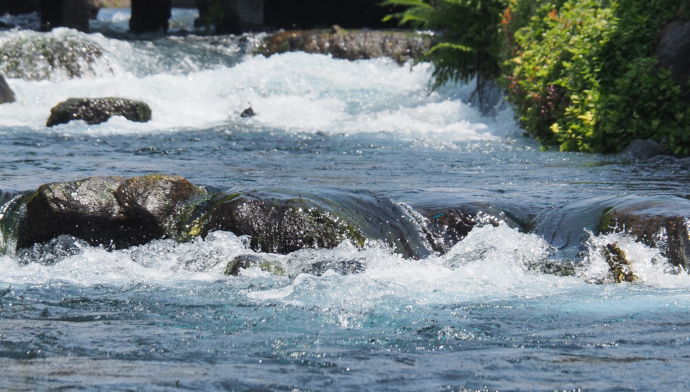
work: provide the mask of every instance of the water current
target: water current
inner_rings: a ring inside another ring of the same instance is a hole
[[[570,247],[547,227],[560,208],[580,201],[632,197],[689,197],[690,161],[664,157],[641,161],[622,155],[598,155],[545,151],[523,134],[508,104],[499,105],[493,115],[483,115],[468,102],[473,84],[451,84],[431,93],[428,88],[432,67],[426,63],[399,65],[387,58],[351,62],[322,55],[290,53],[267,57],[251,54],[261,35],[210,37],[186,35],[129,39],[115,38],[126,26],[127,12],[106,9],[94,25],[110,35],[61,29],[48,33],[15,30],[0,32],[0,44],[45,37],[97,44],[104,56],[85,66],[83,76],[72,78],[46,64],[48,80],[8,79],[18,101],[0,106],[0,188],[4,199],[47,183],[102,175],[137,176],[152,173],[178,173],[196,184],[229,191],[262,190],[315,195],[335,199],[354,193],[390,199],[414,218],[412,205],[445,206],[468,201],[506,206],[548,228],[529,233],[504,223],[477,227],[447,253],[416,259],[403,257],[385,244],[371,240],[362,250],[346,242],[333,249],[313,249],[273,256],[294,273],[280,276],[251,267],[235,277],[224,276],[224,261],[252,252],[247,238],[221,231],[185,244],[164,239],[116,252],[87,245],[51,264],[9,253],[0,257],[0,390],[53,390],[412,391],[690,390],[690,276],[671,267],[659,250],[640,244],[625,234],[594,235],[577,225],[559,229],[583,239],[578,247]],[[117,116],[98,126],[78,121],[50,128],[44,126],[51,107],[66,98],[120,96],[146,101],[153,110],[152,122],[135,124]],[[611,284],[607,265],[598,249],[613,239],[625,249],[641,279],[635,283]],[[343,275],[332,269],[318,275],[300,272],[298,266],[316,262],[355,260],[367,268],[359,273]],[[574,273],[565,276],[541,273],[530,266],[546,262],[574,264]],[[249,106],[257,113],[252,119],[239,116]]]

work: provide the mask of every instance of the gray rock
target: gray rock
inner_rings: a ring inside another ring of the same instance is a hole
[[[660,155],[668,155],[669,153],[667,146],[652,140],[634,139],[621,153],[635,159],[645,160]]]
[[[309,53],[329,54],[334,57],[350,60],[368,59],[384,57],[389,57],[401,64],[413,59],[421,58],[431,46],[431,37],[408,32],[386,31],[347,31],[337,28],[332,30],[294,30],[277,33],[267,38],[260,50],[260,54],[269,55],[292,51],[303,51]]]
[[[33,80],[39,80],[50,79],[54,74],[58,74],[73,78],[81,77],[87,74],[95,73],[95,62],[103,56],[103,49],[96,43],[86,40],[75,33],[64,33],[59,37],[36,33],[28,33],[22,36],[0,43],[0,71],[10,78]]]
[[[672,196],[658,196],[651,198],[643,198],[631,197],[618,201],[615,206],[607,209],[602,216],[599,226],[599,231],[605,233],[619,231],[624,231],[632,235],[639,241],[649,246],[659,248],[672,264],[683,267],[686,271],[690,271],[690,233],[689,229],[690,217],[690,201]]]
[[[656,53],[660,66],[670,70],[674,79],[681,87],[686,95],[690,93],[688,84],[690,76],[690,21],[682,21],[678,20],[670,23],[663,32]]]
[[[154,239],[165,238],[175,238],[184,222],[184,215],[206,196],[206,192],[202,189],[194,186],[180,176],[151,175],[126,180],[119,177],[92,177],[77,181],[42,185],[37,191],[26,196],[24,220],[16,227],[17,249],[29,248],[36,244],[45,243],[62,235],[69,235],[87,242],[92,245],[100,245],[110,248],[118,249],[146,243]]]
[[[110,98],[72,98],[60,103],[51,109],[51,114],[47,121],[46,125],[50,127],[55,125],[67,123],[73,120],[83,120],[90,124],[98,124],[107,121],[110,117],[119,115],[124,117],[131,121],[140,122],[146,122],[151,120],[151,109],[146,103],[139,101],[122,98],[108,97]]]
[[[2,75],[0,75],[0,104],[5,103],[10,103],[15,101],[15,95],[11,88],[9,86],[6,81]]]
[[[61,235],[69,235],[83,239],[92,244],[109,244],[118,232],[126,230],[122,225],[125,221],[124,212],[118,203],[113,193],[121,184],[124,180],[119,177],[92,177],[86,179],[72,182],[44,184],[37,191],[30,195],[26,203],[26,216],[17,233],[17,249],[27,248],[39,243],[45,243]],[[130,237],[136,234],[130,230]]]
[[[251,237],[250,248],[259,251],[286,254],[303,248],[333,248],[348,239],[362,246],[366,238],[356,228],[306,199],[260,199],[252,196],[230,195],[219,200],[210,210],[203,230],[204,234],[216,230],[230,231],[238,235],[247,235]]]

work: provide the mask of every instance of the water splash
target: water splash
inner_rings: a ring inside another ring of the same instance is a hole
[[[668,260],[658,248],[653,248],[637,241],[631,236],[623,231],[617,233],[594,235],[590,233],[583,252],[583,261],[577,271],[577,275],[588,282],[599,283],[613,283],[613,276],[605,255],[605,247],[610,244],[616,244],[622,249],[630,263],[630,268],[639,280],[639,284],[665,288],[686,287],[690,284],[690,276],[680,267],[671,265]]]

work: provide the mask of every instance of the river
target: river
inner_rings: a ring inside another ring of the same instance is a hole
[[[153,173],[178,173],[196,184],[232,192],[247,190],[310,194],[335,200],[355,194],[391,200],[414,222],[416,205],[443,206],[466,202],[498,204],[547,229],[528,232],[504,223],[476,227],[445,255],[431,251],[423,258],[406,258],[382,242],[371,241],[362,249],[345,242],[335,249],[309,249],[275,257],[287,265],[355,260],[366,268],[358,273],[289,274],[283,277],[253,267],[232,278],[224,275],[224,261],[249,252],[247,238],[221,231],[182,245],[166,239],[120,251],[88,246],[48,264],[10,252],[0,257],[0,389],[14,391],[42,390],[419,391],[582,391],[690,390],[690,275],[670,266],[660,251],[635,241],[624,233],[594,235],[580,227],[560,229],[583,239],[578,247],[549,233],[547,220],[563,207],[584,201],[640,197],[689,197],[690,161],[662,156],[640,162],[624,155],[600,155],[544,151],[521,130],[508,103],[486,117],[468,103],[473,85],[451,84],[429,93],[430,64],[400,65],[386,58],[351,62],[322,55],[290,53],[265,57],[250,54],[262,35],[235,37],[172,36],[165,38],[120,39],[59,29],[49,33],[0,31],[0,43],[49,37],[96,43],[104,53],[76,79],[50,67],[48,80],[8,79],[18,102],[0,105],[0,189],[5,194],[35,189],[41,184],[100,175],[138,176]],[[118,117],[97,126],[78,121],[46,129],[50,107],[67,98],[121,96],[146,101],[154,115],[149,123],[134,123]],[[614,284],[599,248],[615,239],[635,262],[639,282]],[[546,274],[530,267],[545,262],[574,264],[572,274]],[[99,24],[113,34],[127,17],[108,9]],[[239,116],[249,106],[257,113],[251,119]]]

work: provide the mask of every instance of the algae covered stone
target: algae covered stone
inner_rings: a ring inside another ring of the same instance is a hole
[[[649,246],[659,248],[668,259],[671,264],[683,267],[686,271],[690,269],[690,235],[688,230],[690,221],[690,200],[669,196],[657,196],[652,198],[631,198],[625,199],[605,211],[600,220],[599,231],[605,233],[620,231],[624,231],[630,234],[637,240]]]
[[[138,122],[147,122],[151,120],[152,113],[150,108],[145,102],[123,98],[108,97],[106,98],[72,98],[58,104],[51,109],[51,113],[47,121],[46,126],[51,127],[60,124],[64,124],[74,120],[82,120],[90,124],[98,124],[106,121],[113,116],[122,116],[131,121]]]
[[[103,57],[103,48],[98,44],[71,30],[62,30],[49,34],[23,31],[10,39],[3,40],[0,44],[0,71],[10,78],[33,80],[42,80],[54,78],[78,78],[90,74],[96,74],[98,69],[108,66],[97,61]]]
[[[69,235],[87,242],[92,245],[118,249],[146,243],[154,239],[175,237],[183,214],[197,202],[205,197],[206,193],[203,189],[195,186],[180,176],[150,175],[126,179],[119,177],[92,177],[72,182],[54,183],[43,185],[36,191],[26,196],[25,215],[17,230],[17,249],[27,248],[39,243],[45,243],[61,235]]]

